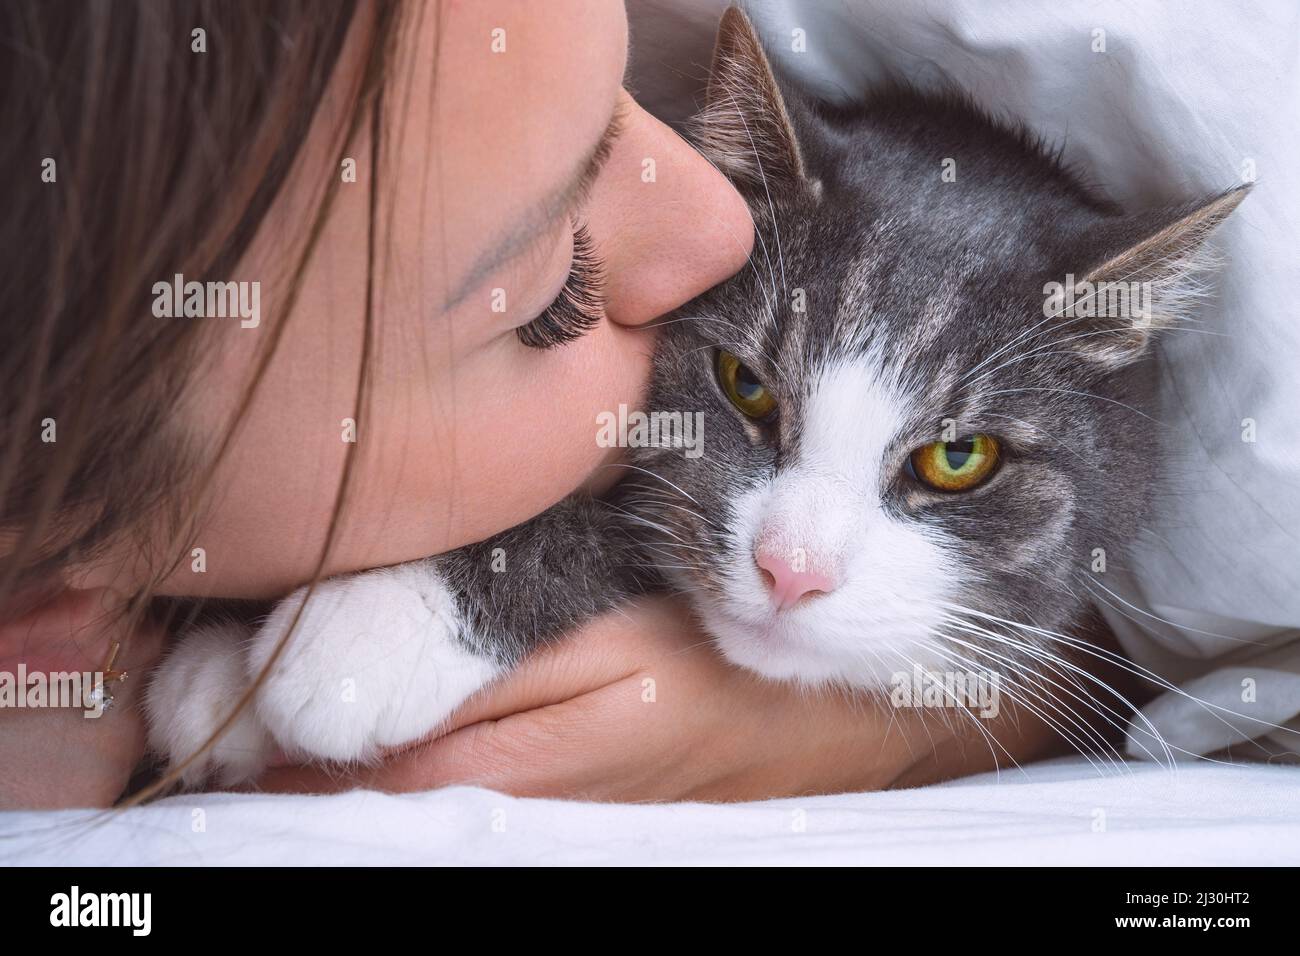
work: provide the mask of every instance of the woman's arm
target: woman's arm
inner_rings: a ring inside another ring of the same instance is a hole
[[[1039,758],[1064,746],[1045,723],[1004,703],[996,719],[891,707],[887,701],[833,692],[814,692],[759,679],[723,661],[677,601],[658,597],[602,617],[530,662],[460,711],[449,734],[391,755],[383,764],[348,774],[296,767],[272,771],[260,782],[263,789],[319,793],[359,787],[412,792],[452,784],[475,784],[517,795],[620,801],[708,800],[729,801],[918,785]]]
[[[463,707],[445,736],[396,752],[378,766],[350,771],[289,766],[271,771],[259,784],[264,790],[327,792],[358,787],[411,792],[453,784],[476,784],[518,795],[630,801],[689,800],[729,801],[926,784],[999,766],[1009,767],[1066,749],[1063,740],[1039,717],[1003,704],[996,719],[890,706],[888,701],[763,681],[723,661],[679,601],[655,597],[596,619]],[[135,703],[162,645],[161,629],[147,626],[123,642],[123,666],[131,676],[115,689],[116,703],[101,719],[85,719],[80,709],[0,710],[0,808],[108,807],[120,796],[144,751],[143,722]],[[33,654],[72,647],[91,670],[121,629],[95,625],[105,614],[98,591],[73,593],[0,630],[0,646]]]

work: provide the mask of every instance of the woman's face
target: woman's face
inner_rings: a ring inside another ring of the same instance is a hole
[[[397,563],[471,543],[525,520],[581,486],[597,487],[618,478],[614,451],[596,446],[596,415],[639,400],[655,338],[643,325],[738,271],[750,252],[753,227],[743,201],[719,174],[666,127],[641,110],[622,88],[628,41],[623,5],[603,0],[461,2],[431,7],[403,36],[393,79],[384,91],[387,160],[378,171],[379,217],[368,404],[354,411],[363,346],[372,163],[366,131],[346,154],[356,162],[356,183],[343,181],[273,359],[232,447],[213,476],[216,498],[193,546],[207,553],[204,574],[186,564],[166,582],[163,593],[272,597],[311,577],[324,542],[346,454],[345,419],[356,418],[357,467],[327,574]],[[262,280],[262,311],[274,315],[273,279],[287,270],[314,193],[337,169],[329,131],[346,97],[336,83],[292,179],[260,232],[237,280]],[[548,350],[526,347],[515,333],[545,309],[564,285],[573,257],[574,217],[585,223],[605,270],[604,319],[582,339]],[[213,319],[216,356],[199,376],[185,415],[200,439],[214,443],[237,406],[274,324],[244,330],[237,321]],[[342,79],[355,80],[361,43],[346,51]]]

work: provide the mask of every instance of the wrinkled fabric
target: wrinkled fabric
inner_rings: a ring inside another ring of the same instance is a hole
[[[1200,765],[1172,771],[1150,764],[1122,764],[1073,758],[911,790],[796,798],[726,805],[692,803],[627,805],[516,798],[467,786],[402,796],[363,791],[324,797],[216,794],[178,796],[104,817],[84,812],[0,813],[0,864],[114,866],[149,865],[711,865],[1147,865],[1300,864],[1300,767]]]

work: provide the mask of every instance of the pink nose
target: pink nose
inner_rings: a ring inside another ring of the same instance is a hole
[[[786,558],[774,552],[760,549],[756,554],[756,562],[767,580],[773,603],[779,611],[795,606],[805,596],[833,591],[836,583],[824,574],[804,569],[796,570]]]

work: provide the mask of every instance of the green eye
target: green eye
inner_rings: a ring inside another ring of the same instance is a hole
[[[984,433],[977,433],[952,442],[933,442],[913,451],[910,457],[911,468],[918,480],[936,490],[954,492],[971,490],[991,476],[999,461],[1000,449],[996,439]]]
[[[776,400],[750,369],[731,353],[719,349],[717,364],[717,372],[720,385],[724,393],[733,404],[748,417],[757,420],[766,419],[776,410]]]

